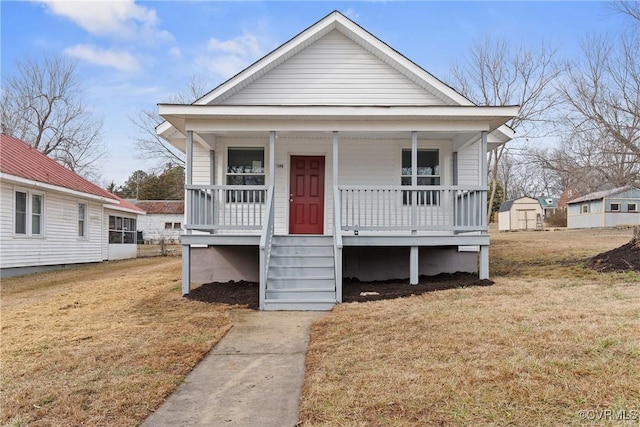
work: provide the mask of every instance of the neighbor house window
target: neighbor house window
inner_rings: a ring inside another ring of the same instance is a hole
[[[109,244],[136,244],[136,219],[124,217],[109,215]]]
[[[78,203],[78,237],[85,238],[87,234],[86,229],[87,205],[84,203]]]
[[[173,229],[181,229],[181,223],[179,222],[177,222],[173,224]]]
[[[620,212],[620,204],[618,203],[611,203],[611,211],[614,212]]]
[[[419,149],[417,152],[417,185],[421,186],[436,185],[440,185],[439,152],[437,149]],[[412,185],[412,174],[411,155],[412,151],[408,149],[402,149],[401,185]],[[439,192],[426,190],[417,192],[417,203],[421,205],[437,205],[439,202]],[[403,204],[411,204],[411,193],[407,191],[403,193]]]
[[[637,204],[635,203],[628,203],[627,206],[627,211],[630,212],[637,212]]]
[[[164,228],[167,229],[171,229],[172,227],[172,223],[170,222],[165,222]]]
[[[265,185],[264,157],[264,148],[229,148],[228,151],[226,185]],[[262,197],[264,193],[260,190],[229,190],[227,193],[227,202],[263,202]]]
[[[15,221],[14,230],[15,234],[39,236],[43,235],[43,195],[26,191],[15,191]]]
[[[584,215],[585,214],[589,213],[589,205],[586,204],[581,206],[581,211]]]

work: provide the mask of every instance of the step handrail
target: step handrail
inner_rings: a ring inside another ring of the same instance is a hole
[[[259,310],[265,310],[266,284],[269,266],[269,260],[271,252],[272,243],[274,232],[274,195],[273,186],[270,186],[267,190],[267,204],[265,214],[264,226],[261,232],[259,247],[260,251],[260,268],[259,291]]]

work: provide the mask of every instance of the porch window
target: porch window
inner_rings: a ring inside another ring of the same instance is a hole
[[[611,203],[611,212],[620,212],[620,204],[618,203]]]
[[[637,212],[637,204],[635,203],[628,203],[627,206],[627,211],[630,212]]]
[[[419,149],[417,152],[417,185],[440,185],[439,154],[439,150],[435,149]],[[411,149],[402,149],[401,185],[411,185],[412,181]],[[420,205],[439,205],[439,192],[425,190],[417,192],[417,203]],[[412,204],[411,192],[405,191],[403,194],[403,204],[408,205]]]
[[[117,216],[109,215],[109,244],[136,244],[136,219]]]
[[[22,235],[42,236],[43,232],[43,194],[31,193],[27,191],[15,191],[15,217],[14,230],[15,234]]]
[[[228,148],[227,174],[226,181],[227,185],[265,185],[264,156],[264,148],[260,147],[246,148]],[[264,202],[261,196],[263,192],[252,190],[227,190],[227,202]]]
[[[585,204],[583,205],[581,205],[581,213],[584,214],[588,214],[589,212],[589,205]]]

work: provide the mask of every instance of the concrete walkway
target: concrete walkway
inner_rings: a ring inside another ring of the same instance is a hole
[[[298,421],[298,409],[304,377],[304,364],[308,343],[310,325],[326,312],[271,312],[242,310],[233,312],[234,326],[212,351],[203,359],[162,406],[142,423],[143,427],[184,426],[241,426],[246,427],[295,426]]]

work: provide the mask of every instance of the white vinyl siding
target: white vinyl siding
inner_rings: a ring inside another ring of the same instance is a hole
[[[193,184],[202,185],[209,185],[211,177],[210,166],[210,149],[194,141],[193,148]]]
[[[227,105],[444,105],[444,102],[336,30],[330,33],[261,77],[228,99],[221,101]]]
[[[410,132],[405,139],[367,139],[339,136],[339,184],[344,185],[400,185],[401,151],[411,147]],[[325,234],[333,234],[333,201],[332,140],[330,134],[323,138],[298,137],[279,134],[276,144],[275,195],[275,234],[288,234],[289,208],[289,185],[290,159],[292,155],[325,156],[325,197],[324,214]],[[225,155],[218,156],[218,182],[225,182],[225,177],[222,171],[226,171],[226,154],[228,147],[265,147],[265,166],[269,165],[268,152],[268,138],[219,138],[217,150]],[[452,185],[451,176],[451,141],[443,141],[419,140],[419,149],[438,149],[440,154],[441,175],[441,185]],[[267,168],[265,181],[269,183],[269,172]],[[476,180],[469,184],[477,185],[478,180],[476,176]]]
[[[45,233],[42,238],[27,239],[22,236],[15,236],[13,232],[14,186],[2,182],[1,191],[0,215],[1,225],[0,238],[2,246],[2,252],[0,258],[0,268],[93,262],[102,261],[102,204],[87,200],[87,219],[86,224],[87,240],[78,240],[78,198],[59,193],[48,192],[42,196],[43,205],[42,228]]]
[[[457,184],[461,186],[470,185],[480,185],[480,167],[479,146],[480,142],[476,142],[458,151],[458,177]]]

